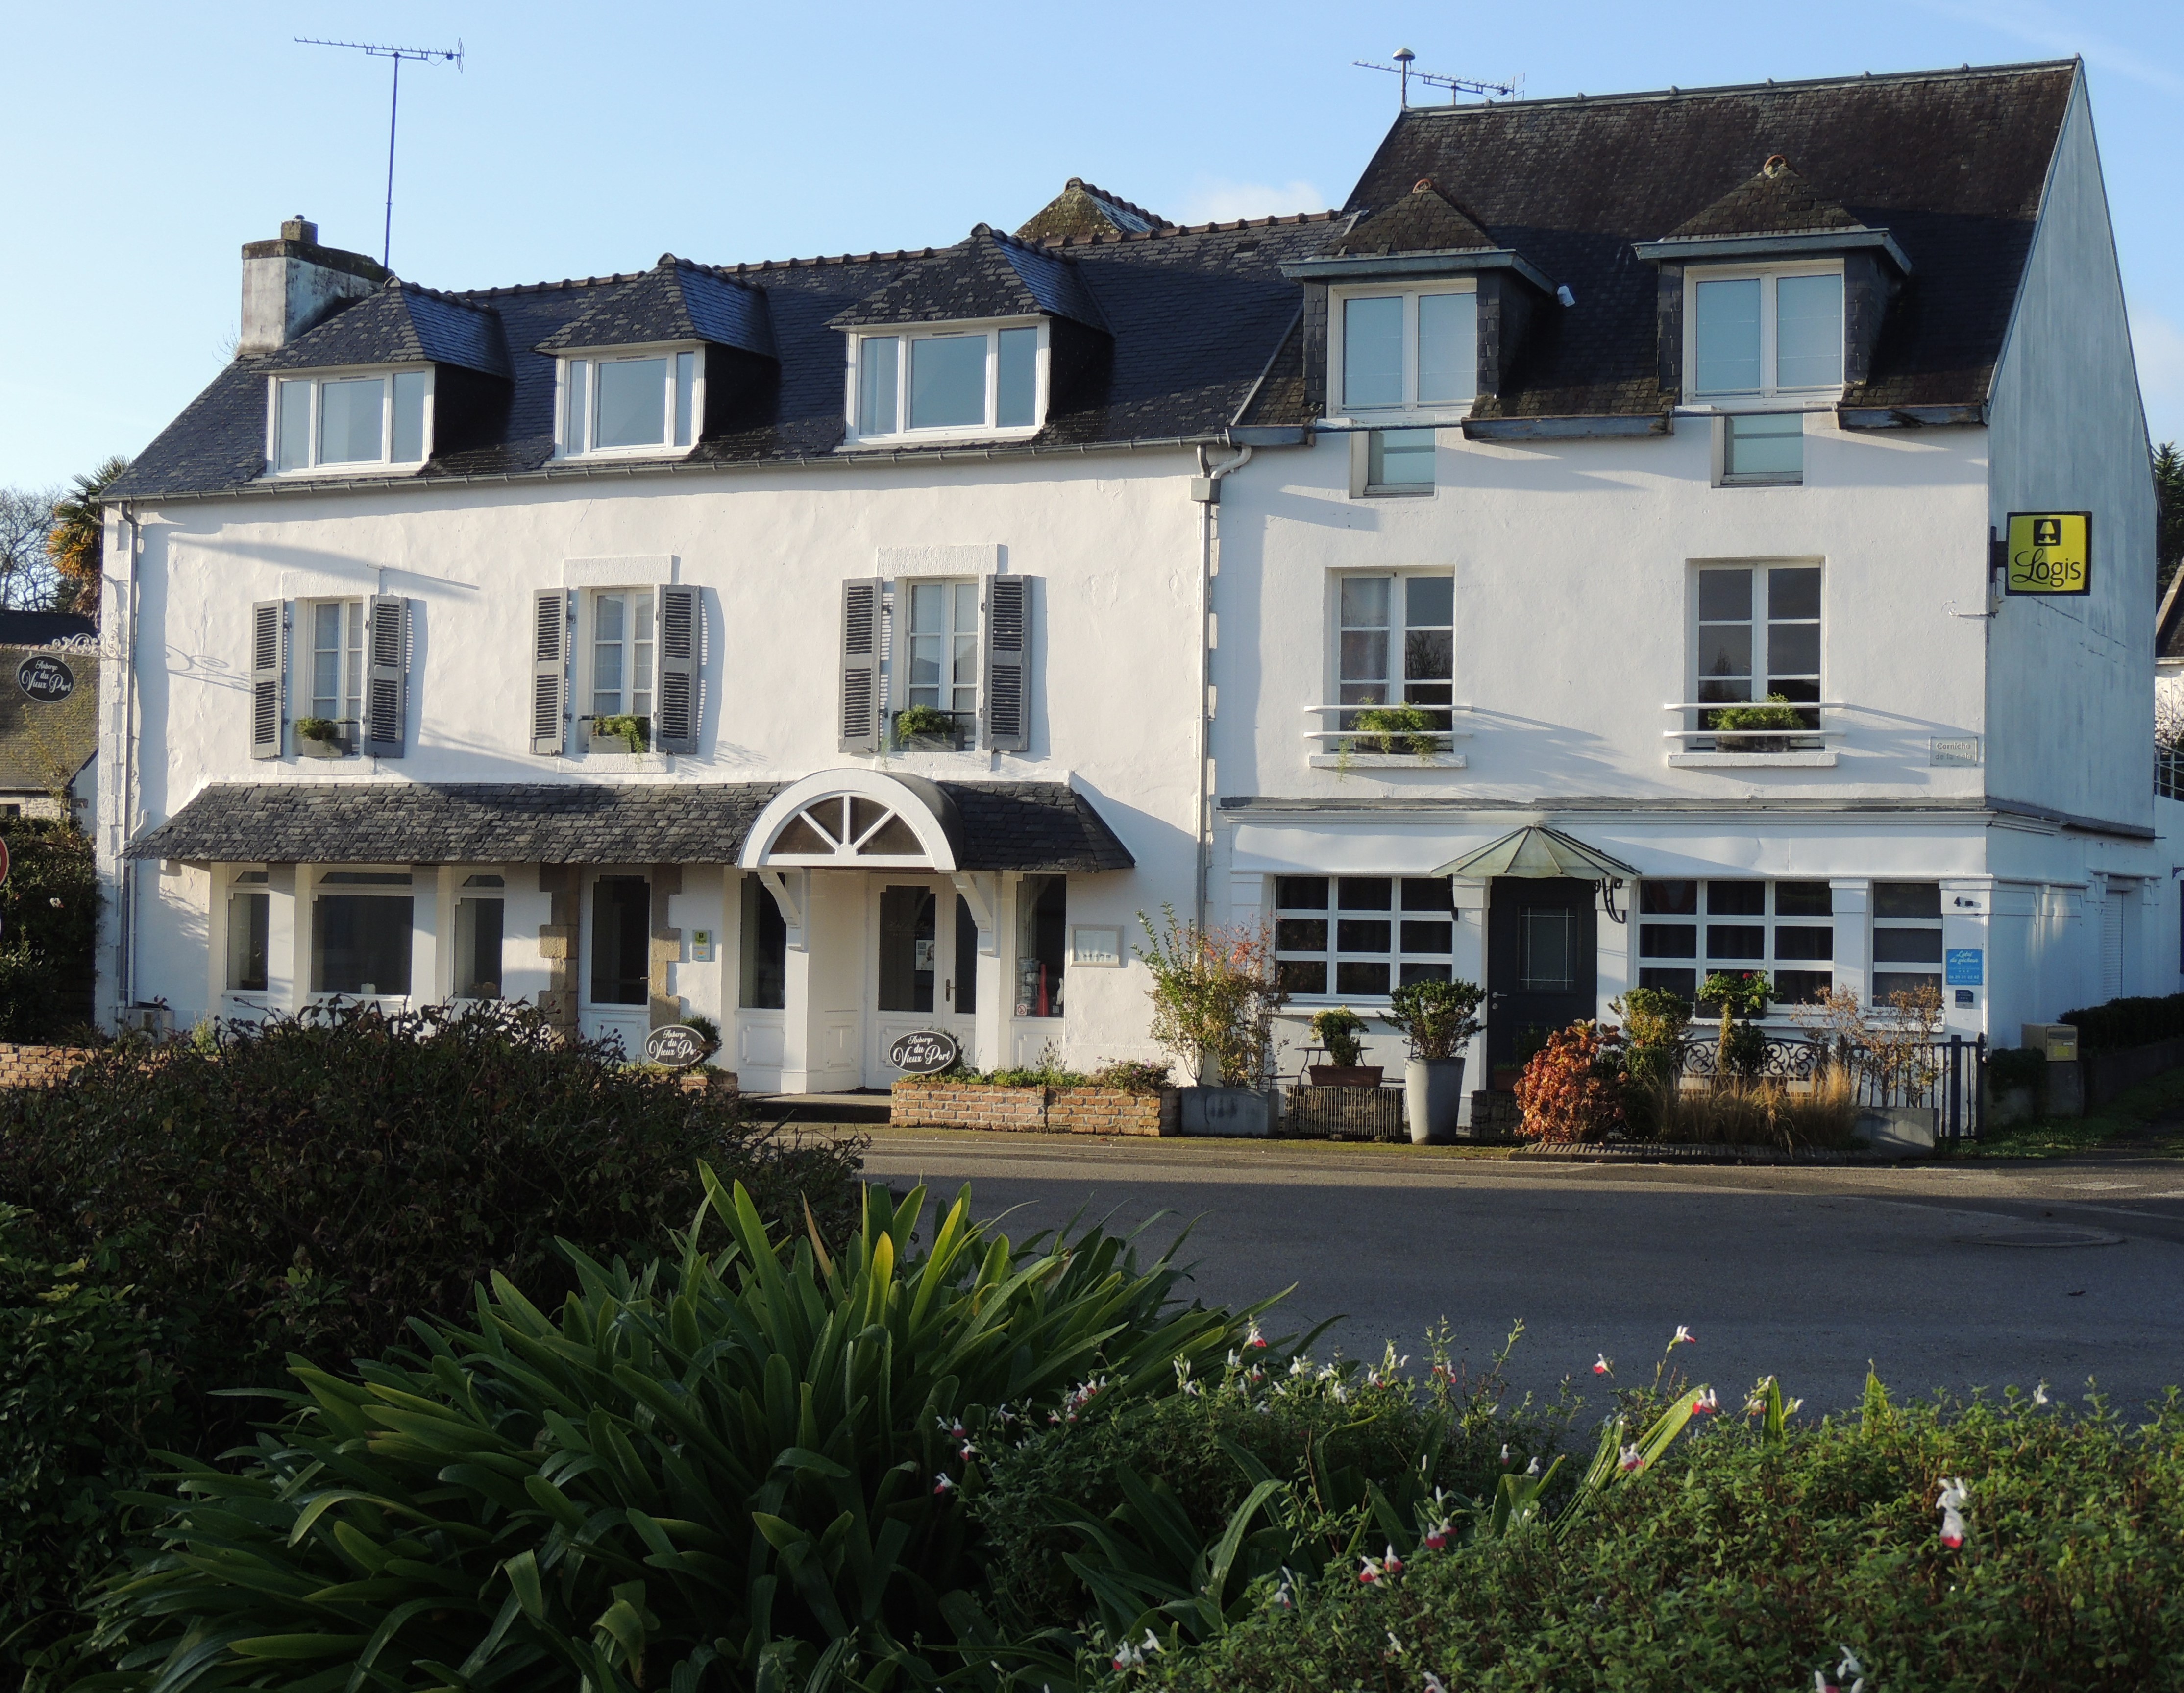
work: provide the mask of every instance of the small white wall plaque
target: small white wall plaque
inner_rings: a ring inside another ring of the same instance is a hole
[[[1930,737],[1930,765],[1933,766],[1977,766],[1981,762],[1981,743],[1978,737],[1958,738]]]
[[[693,961],[707,962],[713,961],[715,944],[713,932],[707,929],[694,929],[691,934],[691,957]]]
[[[1072,930],[1072,962],[1074,966],[1089,967],[1119,967],[1123,962],[1121,929],[1114,927],[1078,927]]]

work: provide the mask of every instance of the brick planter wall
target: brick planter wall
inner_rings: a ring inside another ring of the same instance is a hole
[[[890,1093],[890,1123],[898,1126],[928,1126],[1005,1131],[1156,1136],[1178,1133],[1178,1103],[1174,1089],[1144,1094],[1099,1087],[1017,1088],[933,1082],[896,1082]]]
[[[91,1049],[0,1044],[0,1088],[42,1087],[57,1084],[93,1055]]]

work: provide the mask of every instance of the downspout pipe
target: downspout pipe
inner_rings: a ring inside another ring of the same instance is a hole
[[[1191,497],[1201,507],[1201,554],[1198,602],[1198,717],[1195,745],[1197,766],[1194,920],[1198,932],[1203,934],[1207,922],[1212,849],[1210,753],[1212,711],[1212,654],[1213,629],[1212,597],[1217,527],[1216,510],[1220,501],[1222,481],[1249,463],[1254,455],[1254,447],[1243,444],[1232,457],[1215,465],[1208,447],[1196,448],[1199,473],[1191,484]]]
[[[120,772],[115,788],[118,816],[100,821],[111,832],[116,868],[115,1011],[117,1017],[134,1002],[136,914],[135,862],[125,856],[135,801],[137,737],[135,722],[137,654],[138,557],[141,548],[140,524],[132,502],[123,502],[120,513],[120,535],[126,561],[125,571],[116,581],[112,610],[120,615],[125,627],[120,654],[123,662],[119,714]]]

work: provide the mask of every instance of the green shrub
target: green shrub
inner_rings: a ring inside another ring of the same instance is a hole
[[[1425,979],[1399,985],[1394,991],[1384,1020],[1409,1040],[1413,1055],[1430,1061],[1457,1057],[1482,1026],[1476,1014],[1485,996],[1483,989],[1469,981]]]
[[[1986,1059],[1989,1087],[1995,1092],[2023,1089],[2032,1092],[2036,1100],[2044,1101],[2048,1081],[2048,1061],[2044,1051],[2032,1048],[1991,1050]]]
[[[1343,1006],[1323,1008],[1312,1015],[1309,1025],[1311,1035],[1327,1050],[1329,1065],[1346,1068],[1357,1066],[1362,1060],[1362,1041],[1368,1029],[1365,1020],[1352,1009]]]
[[[101,900],[91,838],[68,821],[11,817],[0,823],[11,860],[8,880],[0,889],[0,1040],[41,1042],[78,1034],[92,1016],[97,932]]]
[[[703,1210],[680,1256],[636,1273],[577,1259],[583,1287],[549,1317],[501,1277],[478,1295],[475,1332],[415,1326],[428,1357],[365,1365],[352,1377],[299,1367],[295,1420],[262,1435],[242,1474],[192,1467],[160,1544],[105,1600],[99,1644],[123,1666],[100,1685],[114,1689],[279,1688],[677,1690],[827,1685],[830,1668],[872,1686],[928,1681],[963,1640],[981,1670],[1001,1648],[979,1613],[975,1501],[989,1452],[1036,1417],[1176,1387],[1176,1366],[1214,1361],[1242,1337],[1230,1314],[1170,1303],[1181,1272],[1167,1256],[1141,1273],[1126,1242],[1099,1233],[1019,1248],[971,1222],[967,1188],[916,1251],[923,1188],[897,1207],[883,1189],[865,1190],[861,1230],[832,1257],[814,1234],[782,1252],[740,1184],[732,1195],[706,1170],[706,1206],[732,1237],[717,1256],[699,1250]]]
[[[0,1206],[0,1665],[8,1685],[43,1685],[66,1637],[89,1626],[75,1603],[121,1552],[125,1515],[116,1495],[142,1484],[151,1467],[145,1445],[167,1437],[174,1406],[160,1326],[113,1275],[110,1259],[52,1264],[39,1253],[21,1212]]]
[[[1089,1078],[1093,1085],[1136,1093],[1154,1093],[1173,1085],[1170,1063],[1165,1061],[1112,1060],[1096,1069]]]
[[[1874,1384],[1864,1416],[1792,1430],[1779,1443],[1728,1426],[1708,1429],[1670,1451],[1645,1485],[1612,1488],[1572,1533],[1479,1540],[1412,1559],[1398,1581],[1295,1584],[1290,1608],[1270,1601],[1202,1651],[1151,1654],[1139,1685],[1198,1693],[1322,1693],[1328,1689],[1420,1689],[1428,1674],[1454,1690],[1802,1688],[1836,1666],[1847,1646],[1872,1688],[2134,1690],[2178,1685],[2184,1651],[2184,1408],[2173,1394],[2150,1425],[2135,1431],[2103,1410],[2077,1418],[2025,1401],[1892,1408]],[[1936,1499],[1943,1476],[1970,1484],[1969,1539],[1955,1551],[1941,1544]]]
[[[395,1342],[409,1317],[460,1314],[474,1284],[494,1270],[549,1301],[574,1284],[555,1238],[600,1256],[658,1252],[697,1206],[700,1157],[744,1180],[776,1225],[801,1219],[805,1202],[838,1236],[854,1217],[855,1145],[784,1144],[667,1074],[614,1064],[582,1043],[563,1044],[533,1011],[509,1007],[490,1013],[342,1011],[308,1022],[220,1026],[207,1044],[119,1043],[97,1054],[71,1084],[0,1096],[0,1198],[33,1212],[62,1256],[111,1245],[124,1278],[185,1331],[184,1390],[203,1425],[196,1449],[217,1451],[257,1414],[248,1402],[208,1397],[223,1388],[279,1384],[290,1353],[334,1368]]]
[[[2059,1021],[2075,1026],[2079,1032],[2082,1051],[2111,1051],[2184,1036],[2184,994],[2159,997],[2139,996],[2120,998],[2093,1007],[2066,1011]]]

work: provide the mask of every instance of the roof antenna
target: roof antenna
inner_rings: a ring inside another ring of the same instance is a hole
[[[389,58],[393,62],[393,89],[390,104],[390,136],[386,214],[382,243],[382,266],[391,270],[391,227],[394,171],[396,126],[398,114],[399,69],[403,60],[454,62],[460,73],[463,68],[464,47],[460,37],[456,49],[422,49],[316,38],[295,37],[296,43],[321,45],[363,52],[368,56]]]
[[[1396,63],[1386,64],[1367,61],[1353,61],[1354,66],[1396,74],[1401,78],[1401,109],[1409,110],[1408,84],[1414,79],[1429,86],[1449,89],[1451,105],[1455,104],[1459,92],[1472,92],[1490,100],[1494,98],[1512,99],[1518,97],[1523,85],[1521,75],[1502,83],[1417,71],[1412,68],[1416,55],[1407,47],[1399,48],[1392,56]]]

